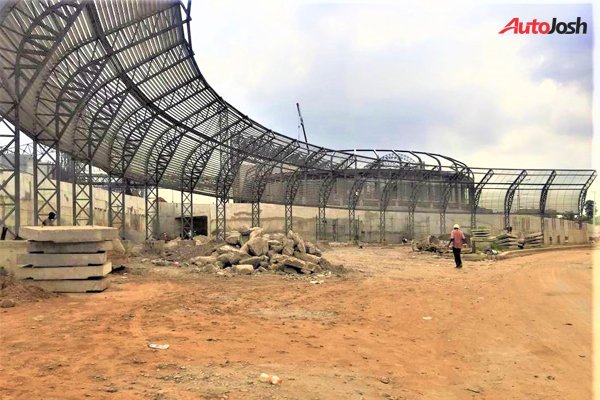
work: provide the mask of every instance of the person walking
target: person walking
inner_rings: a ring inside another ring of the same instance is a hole
[[[464,233],[460,230],[460,226],[458,224],[454,224],[453,229],[450,235],[450,240],[448,244],[448,247],[452,246],[453,253],[455,261],[456,268],[462,268],[461,251],[462,247],[466,240]]]

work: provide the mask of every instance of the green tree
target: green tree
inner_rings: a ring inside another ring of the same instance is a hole
[[[593,200],[588,200],[584,203],[584,207],[583,212],[584,216],[583,220],[586,221],[592,222],[595,215],[596,217],[597,209]]]

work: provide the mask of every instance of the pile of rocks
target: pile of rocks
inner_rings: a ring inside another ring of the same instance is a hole
[[[419,240],[413,240],[412,244],[412,251],[426,251],[439,253],[443,253],[448,251],[448,241],[443,241],[436,237],[437,236],[429,235],[423,239]]]
[[[322,256],[322,252],[313,243],[306,241],[298,234],[290,230],[286,236],[282,233],[264,234],[262,228],[255,227],[231,232],[226,237],[226,244],[219,247],[210,255],[191,258],[189,262],[197,266],[206,272],[215,272],[225,269],[241,274],[251,274],[256,272],[277,271],[298,274],[312,274],[332,269],[332,265]]]

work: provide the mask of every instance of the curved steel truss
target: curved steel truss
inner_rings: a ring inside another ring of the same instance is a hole
[[[380,240],[385,240],[386,212],[399,211],[408,213],[407,235],[414,235],[414,214],[418,211],[439,213],[441,231],[445,230],[447,212],[471,214],[471,227],[476,226],[478,213],[502,213],[507,227],[513,214],[535,214],[543,216],[569,213],[581,215],[587,191],[597,172],[590,170],[538,170],[471,168],[459,161],[439,154],[398,150],[332,150],[299,141],[267,129],[223,100],[204,79],[194,57],[189,32],[191,2],[173,1],[141,1],[11,0],[0,3],[0,171],[3,175],[0,191],[5,199],[1,223],[17,233],[20,222],[20,132],[33,139],[34,180],[34,212],[36,224],[49,211],[61,213],[62,158],[67,156],[73,193],[73,224],[93,223],[92,166],[104,170],[108,176],[110,225],[124,227],[126,191],[135,186],[146,190],[146,237],[158,237],[158,186],[181,191],[182,233],[193,231],[192,197],[194,193],[217,197],[217,234],[225,234],[225,209],[228,201],[252,202],[252,224],[260,225],[260,202],[285,205],[285,229],[292,229],[294,204],[318,207],[317,236],[325,237],[325,207],[348,209],[350,236],[357,236],[355,210],[380,211]]]

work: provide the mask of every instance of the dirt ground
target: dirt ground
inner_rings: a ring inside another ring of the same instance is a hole
[[[452,269],[452,261],[429,254],[416,254],[403,247],[346,247],[329,250],[325,256],[353,268],[350,274],[322,278],[323,284],[311,284],[309,280],[271,274],[227,277],[187,272],[184,268],[154,267],[132,260],[128,273],[111,276],[112,286],[102,294],[65,295],[0,310],[0,399],[503,399],[592,399],[592,254],[600,250],[585,249],[545,253],[500,261],[465,262],[463,270]],[[284,383],[275,386],[257,380],[261,372],[279,375]],[[170,344],[167,350],[150,350],[148,343]]]

